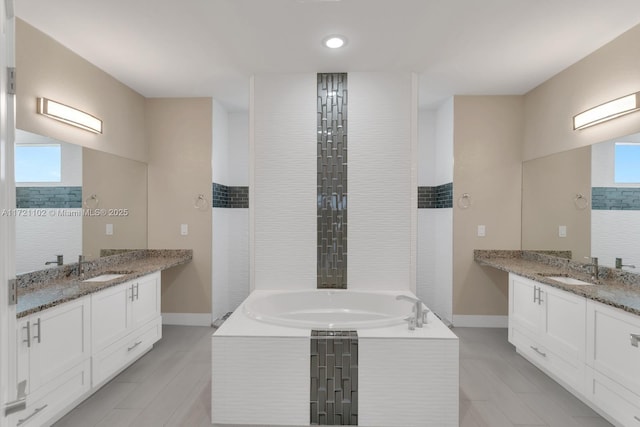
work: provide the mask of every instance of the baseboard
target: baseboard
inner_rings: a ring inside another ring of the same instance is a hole
[[[211,326],[212,322],[211,313],[162,313],[162,325],[200,326]]]
[[[508,316],[486,315],[453,315],[453,323],[454,327],[473,327],[496,328],[508,328]]]

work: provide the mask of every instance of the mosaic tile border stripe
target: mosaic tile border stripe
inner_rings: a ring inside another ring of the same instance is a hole
[[[51,187],[16,187],[16,207],[21,209],[36,208],[82,208],[82,186],[53,186]]]
[[[356,331],[326,331],[312,330],[311,336],[310,367],[311,382],[310,397],[310,425],[358,425],[358,337]]]
[[[212,185],[212,203],[214,208],[249,208],[249,188],[246,186],[227,186],[214,182]]]
[[[592,187],[592,210],[640,210],[640,188],[626,187]]]
[[[348,196],[347,179],[347,73],[318,73],[317,78],[317,287],[347,289],[347,200]]]
[[[451,208],[453,207],[453,182],[432,187],[426,186],[418,186],[418,209],[428,209]]]

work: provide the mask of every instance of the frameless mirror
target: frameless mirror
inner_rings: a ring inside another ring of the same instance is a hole
[[[60,254],[65,264],[77,262],[79,254],[83,254],[88,259],[98,258],[102,249],[134,249],[147,248],[147,166],[143,163],[16,129],[15,173],[16,181],[16,270],[18,274],[57,266]]]
[[[637,265],[640,269],[640,248],[635,240],[640,233],[640,176],[635,175],[640,169],[640,133],[528,161],[523,163],[522,214],[522,250],[570,250],[574,260],[585,261],[584,257],[597,256],[601,265],[615,267],[616,258],[621,258],[624,265]]]

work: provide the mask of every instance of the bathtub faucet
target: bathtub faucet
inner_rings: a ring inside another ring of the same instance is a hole
[[[398,295],[395,300],[402,300],[407,301],[414,304],[412,316],[406,317],[408,318],[404,319],[408,321],[408,326],[410,330],[414,330],[415,327],[422,328],[424,324],[428,323],[428,317],[429,310],[424,308],[422,301],[416,298],[404,295]]]

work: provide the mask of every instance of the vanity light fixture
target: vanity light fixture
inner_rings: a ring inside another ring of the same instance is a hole
[[[582,129],[594,125],[634,112],[640,110],[640,91],[632,94],[616,99],[592,108],[573,117],[573,126],[574,130]]]
[[[345,46],[347,41],[345,37],[340,35],[331,35],[326,37],[325,37],[322,42],[325,47],[332,49],[337,49],[342,47]]]
[[[46,98],[37,98],[37,113],[92,132],[102,134],[102,120],[92,115],[80,110]]]

